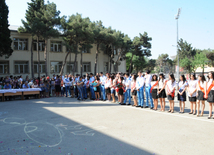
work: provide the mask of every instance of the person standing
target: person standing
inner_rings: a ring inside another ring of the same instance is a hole
[[[178,99],[180,106],[180,112],[178,113],[182,113],[180,114],[184,113],[185,106],[186,96],[186,91],[188,84],[184,75],[181,75],[180,78],[180,80],[178,84]],[[182,107],[183,104],[183,109]]]
[[[95,100],[95,96],[94,89],[92,84],[94,81],[95,80],[93,76],[93,73],[90,73],[90,78],[89,82],[90,86],[91,98],[93,100]]]
[[[84,84],[82,76],[80,76],[78,81],[77,82],[77,86],[79,93],[77,100],[81,100],[80,99],[83,101],[84,100],[83,97],[83,84]]]
[[[111,79],[111,86],[110,84],[111,92],[112,102],[115,103],[116,102],[115,97],[115,93],[116,81],[114,76],[112,74]]]
[[[56,76],[55,85],[55,92],[57,97],[59,97],[59,93],[61,92],[61,85],[60,87],[61,83],[61,82],[58,75]]]
[[[158,96],[160,100],[161,111],[165,111],[165,101],[166,95],[165,88],[167,80],[165,78],[163,73],[162,72],[159,76],[159,86],[158,90],[159,88],[158,95]]]
[[[103,72],[100,72],[100,80],[101,88],[102,100],[105,101],[106,101],[106,95],[105,88],[106,76],[103,75]]]
[[[87,90],[86,86],[88,82],[87,78],[84,74],[83,78],[84,82],[83,89],[83,98],[86,99],[87,99]]]
[[[141,72],[138,72],[138,76],[136,80],[136,86],[138,101],[138,105],[135,107],[139,107],[143,108],[144,104],[144,92],[145,78],[143,77]]]
[[[69,97],[71,93],[70,92],[70,81],[67,75],[65,75],[64,82],[65,88],[66,96],[67,98],[69,94]]]
[[[99,93],[100,89],[99,84],[100,86],[100,81],[99,76],[95,76],[95,83],[98,83],[94,86],[95,90],[94,89],[95,93],[95,97],[96,99],[94,100],[99,101],[100,95]]]
[[[110,91],[111,81],[110,74],[108,73],[106,73],[106,77],[105,86],[105,90],[107,97],[109,103],[111,99],[111,89]]]
[[[198,76],[197,92],[196,94],[197,100],[197,117],[202,116],[203,116],[204,110],[205,108],[205,104],[206,96],[205,96],[207,92],[206,93],[207,89],[207,83],[205,78],[204,75],[203,76],[202,74]],[[200,111],[200,103],[201,101],[202,105],[201,115],[199,115]]]
[[[198,80],[197,82],[196,77],[194,73],[192,73],[190,79],[191,79],[188,83],[188,93],[190,105],[191,110],[189,114],[197,115],[196,114],[196,96],[197,86]],[[194,113],[193,111],[194,108]]]
[[[157,75],[153,75],[152,77],[151,86],[150,93],[151,93],[154,104],[154,110],[157,110],[158,104],[158,76]]]
[[[125,75],[126,80],[125,78],[125,94],[124,103],[123,104],[125,105],[128,97],[129,100],[129,103],[126,105],[131,105],[131,78],[129,78],[129,74],[127,72]]]
[[[169,76],[169,80],[166,85],[167,89],[167,94],[169,102],[169,104],[170,108],[168,112],[174,113],[174,101],[175,93],[176,83],[175,79],[174,74],[170,74]]]
[[[146,87],[145,92],[146,90],[146,108],[150,107],[149,106],[148,100],[149,101],[150,100],[151,107],[149,108],[153,109],[153,106],[154,108],[151,92],[150,94],[151,84],[152,76],[150,75],[150,71],[149,70],[147,71],[145,77],[146,75],[146,82],[145,83]]]
[[[211,119],[212,117],[212,110],[214,103],[214,79],[213,81],[214,77],[214,72],[211,71],[210,73],[209,71],[208,78],[209,79],[207,85],[208,90],[207,88],[207,93],[206,97],[208,97],[207,100],[207,101],[209,104],[209,115],[208,119]]]
[[[136,75],[132,75],[132,80],[131,87],[131,91],[134,103],[133,107],[134,106],[138,106],[137,103],[137,96],[136,98],[137,92],[136,88],[137,84],[137,81],[136,83],[137,79],[137,76]]]

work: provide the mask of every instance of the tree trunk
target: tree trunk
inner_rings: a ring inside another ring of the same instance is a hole
[[[77,52],[78,46],[77,44],[75,54],[74,62],[73,75],[75,74],[76,68],[77,55],[78,50]]]
[[[64,74],[63,73],[64,67],[67,61],[67,59],[68,55],[72,52],[68,51],[70,52],[66,52],[68,53],[66,54],[64,62],[61,68],[60,75]]]
[[[38,68],[38,76],[40,79],[40,58],[39,45],[39,37],[37,35],[37,54]]]
[[[99,42],[97,45],[96,53],[95,62],[94,71],[94,75],[96,75],[97,69],[97,62],[99,50]]]
[[[83,72],[82,67],[83,67],[82,64],[82,60],[83,54],[81,50],[81,57],[80,61],[81,67],[81,72],[80,70],[81,73],[81,77],[82,75],[82,70]]]
[[[111,73],[112,65],[112,59],[110,57],[110,62],[109,73]]]
[[[45,46],[44,53],[45,67],[45,72],[46,78],[48,74],[47,73],[47,39],[45,39]]]
[[[130,62],[129,71],[129,75],[131,73],[132,63],[133,57],[134,55],[132,53],[132,57]]]
[[[204,63],[202,67],[203,68],[202,73],[203,76],[204,74]]]
[[[33,55],[33,35],[32,37],[31,50],[31,75],[33,79],[34,77],[34,68]]]

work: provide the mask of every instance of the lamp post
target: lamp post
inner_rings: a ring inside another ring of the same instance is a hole
[[[178,35],[178,20],[180,15],[181,9],[180,7],[178,10],[177,16],[176,14],[175,18],[177,21],[177,77],[179,80],[179,58],[178,45],[178,40],[179,42]]]

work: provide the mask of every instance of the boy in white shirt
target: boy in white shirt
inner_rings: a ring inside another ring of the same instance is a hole
[[[131,89],[131,78],[129,78],[129,74],[127,72],[125,75],[126,80],[125,81],[126,90],[125,94],[124,103],[120,105],[126,105],[127,98],[129,98],[129,104],[127,105],[131,105],[131,93],[130,95]]]

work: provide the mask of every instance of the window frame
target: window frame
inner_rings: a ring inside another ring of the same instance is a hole
[[[90,72],[91,72],[91,66],[91,62],[83,62],[82,64],[83,72]],[[89,63],[90,67],[89,66],[90,70],[86,70],[86,71],[84,69],[84,67],[87,63],[88,65]]]
[[[29,73],[29,61],[26,61],[14,60],[14,70],[14,74],[30,74]],[[16,64],[16,62],[28,62],[25,64]],[[21,69],[20,66],[23,65],[23,72],[21,73],[20,70]],[[18,65],[18,72],[16,72],[16,67],[15,66]],[[27,72],[25,72],[25,67],[24,66],[27,66],[28,68],[27,67]]]
[[[66,62],[66,72],[69,73],[68,68],[71,63],[73,67],[74,63],[74,61],[70,62]],[[75,72],[78,72],[78,61],[76,61],[76,67]],[[72,69],[71,72],[73,71]]]
[[[63,41],[50,41],[50,51],[53,52],[58,52],[56,53],[63,52],[62,49],[62,45],[63,47],[62,42]],[[58,51],[54,50],[55,49],[55,45],[57,45],[57,50]],[[59,50],[59,43],[61,47],[60,51]],[[52,43],[53,45],[53,51],[52,48]]]
[[[63,61],[51,61],[50,64],[50,73],[60,73],[60,69],[62,69],[58,66],[60,66],[60,64],[56,65],[54,65],[54,71],[52,71],[51,67],[52,69],[52,64],[53,62],[57,63],[55,62],[60,63],[61,63],[61,67],[63,65]],[[59,71],[55,71],[55,66],[57,66],[57,70]]]
[[[2,73],[0,72],[1,75],[5,74],[9,74],[10,72],[10,61],[2,61],[1,59],[0,66],[2,66],[2,71],[3,71]],[[8,69],[7,72],[9,73],[6,73],[4,72],[5,70],[4,71],[5,65],[8,65]],[[9,64],[4,64],[7,63]],[[1,65],[1,63],[2,63],[2,64]]]
[[[13,40],[13,50],[20,51],[28,51],[28,38],[18,38],[14,37]],[[23,44],[22,45],[22,49],[19,49],[19,45],[21,45],[19,43],[24,43],[22,42],[26,42],[26,49],[23,49]],[[16,43],[17,41],[18,45],[17,49],[15,49],[15,41]],[[27,40],[25,41],[20,41],[21,39],[23,40]],[[18,41],[15,40],[16,38],[17,40]]]

